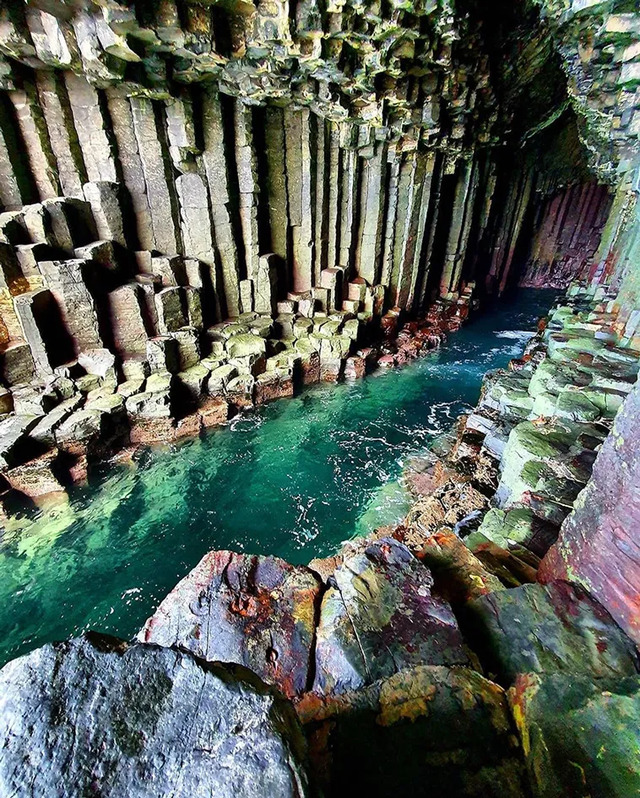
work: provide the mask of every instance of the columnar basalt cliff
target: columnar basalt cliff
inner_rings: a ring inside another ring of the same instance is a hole
[[[518,285],[566,291],[508,369],[486,375],[478,405],[402,473],[414,503],[403,522],[346,543],[332,556],[297,567],[279,558],[212,550],[166,596],[131,643],[94,633],[36,650],[0,670],[0,794],[348,796],[356,789],[375,795],[627,797],[640,791],[639,734],[640,449],[636,440],[640,401],[640,13],[634,0],[464,0],[285,2],[15,0],[0,8],[0,465],[7,487],[39,500],[86,476],[87,464],[133,446],[196,434],[250,408],[316,382],[361,378],[369,369],[398,367],[436,347],[487,299]]]
[[[54,3],[43,1],[5,4],[0,21],[0,215],[2,411],[9,415],[2,438],[5,469],[30,463],[27,474],[14,474],[9,483],[35,497],[61,489],[60,481],[82,477],[86,455],[99,457],[126,444],[172,439],[222,422],[237,409],[290,394],[298,384],[360,376],[379,359],[383,366],[404,361],[393,340],[401,313],[426,322],[417,348],[433,346],[466,316],[471,300],[516,284],[566,286],[574,277],[592,277],[594,257],[612,200],[613,175],[636,124],[631,110],[633,51],[610,43],[620,14],[602,26],[589,10],[563,17],[528,2],[501,5],[501,21],[474,2],[401,4],[234,3]],[[575,79],[573,43],[585,37],[580,24],[599,33],[587,52],[579,43],[579,58],[608,90],[594,95],[593,78]],[[606,113],[613,133],[606,159],[599,148]]]

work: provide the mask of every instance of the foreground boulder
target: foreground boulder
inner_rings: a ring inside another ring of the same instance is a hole
[[[320,580],[307,568],[293,566],[278,558],[236,554],[226,551],[215,551],[207,554],[164,600],[138,636],[141,641],[186,649],[208,661],[232,662],[247,666],[267,682],[276,685],[288,696],[299,694],[307,688],[307,684],[316,617],[320,599]]]
[[[521,675],[509,692],[510,703],[520,732],[534,794],[538,798],[627,798],[640,793],[640,676],[595,681],[586,676],[557,673],[548,675],[528,674]]]
[[[190,654],[153,646],[131,645],[113,638],[88,636],[63,643],[46,646],[7,664],[0,672],[0,795],[72,798],[93,795],[103,798],[144,798],[148,796],[261,798],[266,795],[281,798],[298,798],[309,794],[303,764],[304,741],[290,705],[244,669],[207,664],[194,659]]]
[[[632,675],[638,673],[638,657],[634,645],[614,621],[606,610],[580,588],[563,581],[547,585],[531,584],[490,594],[476,599],[467,605],[469,637],[488,670],[506,684],[511,683],[519,673],[561,671],[586,674],[593,678]]]
[[[320,694],[339,693],[357,689],[409,666],[422,664],[439,665],[469,664],[455,616],[447,602],[431,595],[433,580],[428,569],[413,556],[407,547],[391,538],[384,538],[372,543],[365,542],[355,546],[352,554],[347,554],[327,582],[330,586],[323,599],[316,643],[316,673],[313,690]]]
[[[309,741],[311,767],[321,788],[334,798],[406,796],[433,796],[491,798],[519,798],[528,794],[523,784],[523,764],[505,693],[501,687],[467,667],[417,666],[354,692],[324,697],[309,693],[296,706]]]

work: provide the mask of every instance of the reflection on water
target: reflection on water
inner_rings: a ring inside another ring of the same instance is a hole
[[[0,537],[0,663],[47,641],[73,636],[88,627],[131,637],[166,593],[211,549],[227,548],[239,551],[275,554],[298,564],[333,551],[341,541],[379,526],[400,521],[407,509],[407,498],[397,482],[405,458],[425,448],[434,436],[448,429],[459,414],[476,401],[483,374],[518,355],[536,320],[552,303],[552,291],[522,291],[516,301],[486,315],[454,335],[442,349],[397,371],[380,373],[354,384],[312,387],[293,399],[281,400],[242,417],[201,439],[141,452],[134,466],[120,466],[94,476],[89,487],[73,491],[70,502],[11,519]]]

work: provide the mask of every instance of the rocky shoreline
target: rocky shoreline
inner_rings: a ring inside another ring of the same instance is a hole
[[[416,500],[402,525],[345,543],[333,556],[295,567],[277,558],[212,551],[167,596],[131,644],[95,636],[47,646],[8,664],[0,673],[0,736],[6,749],[0,760],[0,781],[7,791],[33,778],[76,779],[88,789],[99,782],[101,794],[115,795],[121,783],[137,795],[158,794],[124,773],[143,773],[176,795],[204,795],[220,789],[237,796],[352,795],[354,773],[362,790],[381,796],[401,791],[470,796],[582,795],[586,784],[591,795],[630,795],[640,779],[636,755],[640,709],[640,665],[637,635],[603,596],[588,593],[577,572],[554,576],[550,548],[561,545],[581,504],[573,502],[613,446],[620,448],[627,404],[635,401],[640,355],[633,319],[619,311],[614,300],[576,286],[550,315],[510,367],[486,376],[478,406],[433,446],[430,454],[413,460],[403,475]],[[83,725],[77,757],[93,759],[91,767],[60,771],[71,723]],[[175,755],[160,765],[152,752],[169,747],[175,727],[188,722],[191,729]],[[35,709],[30,727],[25,722],[26,693],[56,695],[55,704]],[[104,701],[94,707],[86,703],[97,689],[123,701],[115,715]],[[20,758],[23,735],[29,735],[33,758]],[[223,715],[207,726],[210,706]]]
[[[64,497],[68,485],[85,482],[93,462],[129,460],[140,446],[169,443],[226,423],[237,414],[270,401],[291,396],[302,387],[316,383],[358,379],[376,369],[396,368],[438,347],[450,332],[457,330],[477,303],[472,297],[473,284],[459,297],[434,303],[424,318],[406,321],[397,307],[381,315],[332,310],[328,312],[304,300],[280,302],[278,316],[249,312],[205,330],[179,326],[185,319],[174,319],[169,334],[147,340],[146,356],[123,361],[104,349],[87,351],[76,361],[54,369],[50,377],[40,383],[18,384],[6,392],[5,409],[12,408],[0,422],[0,471],[5,497],[8,489],[38,503]]]

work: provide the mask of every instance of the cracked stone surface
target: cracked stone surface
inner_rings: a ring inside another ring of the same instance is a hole
[[[93,635],[43,647],[6,665],[0,672],[0,792],[7,795],[83,796],[97,791],[104,796],[190,796],[233,795],[245,798],[269,795],[279,798],[298,798],[309,794],[304,766],[304,742],[292,708],[245,669],[202,663],[189,654],[156,646],[130,645],[114,638]]]

